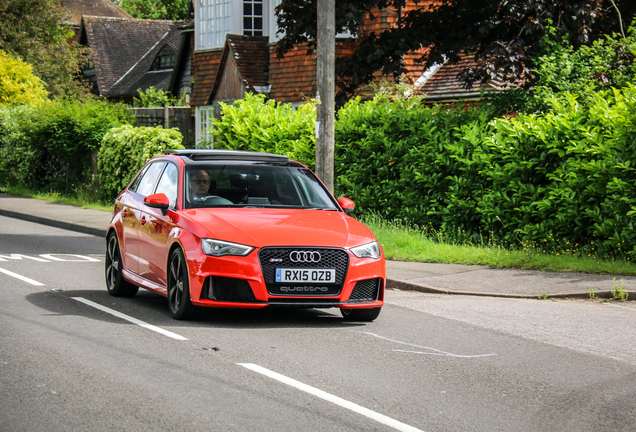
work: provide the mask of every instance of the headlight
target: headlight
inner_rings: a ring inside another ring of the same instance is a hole
[[[363,245],[357,247],[351,248],[351,252],[358,258],[372,258],[377,259],[381,257],[381,253],[379,244],[374,241],[374,242]]]
[[[201,246],[204,254],[218,257],[227,255],[242,256],[247,256],[255,248],[249,246],[212,239],[202,239]]]

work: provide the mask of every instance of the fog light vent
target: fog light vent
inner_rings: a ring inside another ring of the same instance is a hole
[[[370,279],[357,282],[353,289],[349,299],[347,303],[364,303],[373,302],[378,299],[379,290],[381,282],[381,278],[377,278],[373,279]]]
[[[214,276],[213,277],[209,277],[207,282],[208,286],[209,298],[216,301],[233,302],[251,302],[256,300],[252,290],[247,280]]]

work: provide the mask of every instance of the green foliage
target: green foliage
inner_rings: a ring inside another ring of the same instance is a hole
[[[616,278],[613,278],[613,285],[611,291],[611,292],[613,299],[622,301],[626,301],[629,297],[629,293],[625,290],[625,284],[624,279],[619,280],[621,281],[620,285],[619,286],[616,282]]]
[[[188,0],[121,0],[114,2],[121,5],[123,9],[135,18],[144,19],[183,20],[186,19],[188,10]]]
[[[487,97],[488,102],[497,108],[497,112],[523,112],[528,113],[549,111],[554,98],[561,99],[569,94],[577,95],[581,104],[586,105],[599,91],[625,87],[632,83],[636,83],[636,26],[631,26],[626,38],[616,35],[603,37],[589,46],[582,46],[576,50],[566,39],[556,40],[558,37],[554,31],[544,40],[545,52],[533,62],[532,74],[535,78],[535,82],[531,90],[515,89]]]
[[[40,79],[33,75],[31,66],[20,60],[13,58],[0,50],[0,107],[4,107],[18,105],[24,105],[37,106],[43,104],[47,99],[47,93]]]
[[[89,99],[85,102],[71,101],[50,102],[39,107],[22,106],[11,108],[0,109],[0,173],[9,183],[29,188],[36,191],[51,191],[74,195],[92,182],[92,167],[91,154],[97,150],[105,133],[113,127],[132,122],[129,112],[123,107]]]
[[[34,74],[41,79],[51,98],[66,97],[77,98],[86,97],[90,94],[81,79],[81,67],[87,62],[89,49],[80,46],[75,42],[66,41],[74,35],[68,25],[69,17],[66,10],[60,6],[59,0],[1,0],[0,5],[0,49],[32,65]]]
[[[266,101],[264,95],[253,95],[248,93],[244,99],[238,100],[231,105],[222,104],[222,120],[214,120],[215,129],[213,132],[215,148],[267,152],[287,155],[313,169],[315,165],[315,130],[316,112],[314,103],[308,103],[294,109],[287,104],[278,104],[272,100]]]
[[[504,247],[510,246],[560,255],[632,258],[636,251],[636,169],[632,162],[636,149],[636,85],[628,85],[620,89],[611,89],[588,95],[582,104],[575,95],[566,92],[548,99],[551,107],[547,114],[523,114],[513,119],[495,118],[488,109],[449,109],[425,107],[416,99],[394,99],[382,95],[369,102],[351,101],[339,111],[335,129],[336,149],[335,166],[337,195],[345,195],[357,202],[356,212],[363,217],[373,214],[438,233],[448,238],[480,244],[495,242]],[[258,96],[249,96],[244,100],[223,107],[224,119],[215,122],[218,147],[285,154],[313,168],[314,154],[314,109],[294,111]]]
[[[133,107],[153,107],[176,106],[183,105],[180,99],[167,92],[162,89],[157,90],[152,86],[144,91],[140,89],[138,90],[139,98],[133,98]]]
[[[567,238],[573,247],[593,243],[603,254],[636,253],[636,169],[631,165],[636,148],[636,87],[630,86],[621,90],[606,91],[590,96],[587,106],[579,104],[573,95],[562,95],[563,103],[553,99],[553,108],[548,115],[522,115],[515,119],[494,121],[495,132],[475,156],[481,159],[481,174],[487,181],[489,190],[479,197],[477,210],[488,229],[511,239],[517,237],[527,241],[547,242],[550,237]]]
[[[103,137],[98,157],[98,167],[100,171],[101,195],[104,200],[112,200],[129,184],[133,177],[149,158],[162,154],[164,149],[183,149],[181,142],[183,138],[177,128],[168,129],[145,127],[133,127],[128,124],[111,130]]]
[[[392,102],[383,96],[366,103],[354,100],[340,110],[335,129],[336,145],[336,191],[356,201],[358,210],[364,215],[373,211],[390,220],[397,219],[417,225],[432,225],[440,229],[448,226],[471,232],[477,232],[479,223],[476,213],[474,196],[482,194],[483,185],[478,180],[478,172],[472,159],[474,149],[488,129],[487,122],[490,118],[485,111],[470,110],[466,111],[427,107],[414,101],[399,100]]]

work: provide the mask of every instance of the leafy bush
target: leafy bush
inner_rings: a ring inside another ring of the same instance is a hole
[[[88,100],[84,102],[71,101],[51,102],[38,107],[18,107],[0,110],[0,172],[8,182],[37,191],[47,192],[52,191],[72,195],[91,184],[92,178],[92,165],[91,154],[97,150],[105,133],[113,127],[132,122],[132,118],[126,109],[121,106],[109,104],[94,100]]]
[[[153,107],[176,106],[184,105],[184,102],[179,98],[173,96],[172,94],[161,89],[157,90],[152,86],[144,91],[138,90],[139,98],[133,98],[133,107]]]
[[[537,58],[531,72],[536,81],[532,89],[513,89],[497,94],[491,95],[486,98],[499,112],[506,113],[522,112],[526,113],[547,112],[552,106],[550,100],[561,97],[566,94],[576,94],[581,104],[586,105],[598,91],[627,87],[630,83],[636,83],[636,21],[630,29],[626,38],[618,35],[607,36],[594,42],[591,46],[584,45],[576,49],[565,40],[558,40],[554,30],[546,36],[544,43],[545,47],[545,54]]]
[[[477,210],[485,226],[503,236],[516,237],[523,241],[545,243],[554,238],[568,239],[573,248],[593,244],[604,253],[636,252],[636,169],[631,165],[636,149],[636,86],[628,86],[619,91],[615,89],[590,96],[586,105],[581,105],[573,95],[564,95],[558,99],[553,98],[551,112],[545,115],[523,115],[511,120],[501,119],[494,121],[495,132],[478,152],[481,174],[487,180],[488,190],[480,197]]]
[[[8,107],[18,105],[23,105],[36,106],[41,105],[47,101],[47,93],[41,80],[34,75],[32,71],[32,66],[18,59],[12,57],[0,50],[0,107]]]
[[[296,109],[287,104],[278,104],[272,100],[266,101],[264,95],[253,95],[248,93],[244,99],[238,100],[231,105],[222,104],[222,120],[214,120],[215,129],[213,132],[215,148],[266,152],[284,154],[300,162],[313,169],[315,165],[315,127],[316,115],[315,104],[309,103],[302,105]]]
[[[356,200],[358,210],[364,215],[372,213],[418,225],[432,225],[441,228],[447,225],[466,230],[474,230],[478,224],[474,210],[476,204],[472,196],[481,193],[481,183],[477,181],[478,173],[471,162],[473,149],[485,132],[489,118],[486,112],[474,110],[465,111],[426,107],[416,101],[397,100],[393,103],[385,97],[379,97],[369,102],[351,101],[340,110],[335,129],[336,145],[336,191]]]
[[[148,159],[161,154],[166,149],[183,149],[182,142],[183,137],[177,128],[167,129],[147,127],[133,127],[128,124],[111,130],[103,137],[98,157],[98,166],[100,170],[101,195],[104,200],[112,200],[129,184],[133,177]]]

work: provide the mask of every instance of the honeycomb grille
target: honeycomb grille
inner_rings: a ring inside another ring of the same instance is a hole
[[[349,263],[349,255],[344,249],[337,249],[295,247],[293,248],[263,248],[259,253],[259,258],[266,286],[269,293],[273,295],[298,296],[334,296],[340,293],[346,277]],[[298,268],[335,269],[336,273],[335,284],[287,283],[276,283],[275,279],[277,268]],[[320,253],[320,260],[317,262],[306,263],[302,262],[292,262],[290,258],[290,253],[294,251],[315,251]],[[298,287],[309,287],[306,292],[285,293],[279,289],[283,286]],[[329,291],[311,291],[311,286],[327,286]]]
[[[256,300],[248,281],[241,279],[229,278],[213,276],[209,278],[211,283],[211,298],[216,301],[235,302],[252,302]]]
[[[378,299],[379,290],[381,282],[381,279],[377,278],[359,281],[358,281],[355,286],[347,303],[362,303],[373,302]]]

